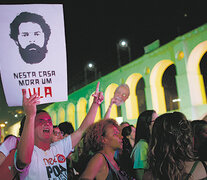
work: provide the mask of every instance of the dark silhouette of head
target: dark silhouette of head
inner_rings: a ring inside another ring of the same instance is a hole
[[[132,149],[133,148],[131,144],[130,143],[128,136],[130,136],[131,132],[132,134],[132,128],[135,126],[132,125],[128,125],[130,126],[127,126],[122,129],[122,134],[123,138],[122,142],[123,140],[123,152],[127,151],[125,152],[128,153],[129,157],[130,156]]]
[[[61,132],[62,131],[64,133],[63,136],[72,134],[74,132],[74,128],[70,122],[63,122],[58,125],[58,126]]]
[[[193,132],[194,144],[194,149],[195,153],[199,158],[200,160],[207,161],[207,152],[206,154],[207,150],[207,122],[203,120],[195,120],[191,122]]]
[[[14,19],[10,25],[10,36],[15,42],[18,45],[20,54],[22,58],[26,63],[33,64],[39,63],[45,58],[47,51],[47,45],[51,32],[49,25],[46,23],[42,16],[33,13],[27,12],[22,12]]]
[[[135,145],[140,139],[144,139],[147,142],[149,142],[150,136],[150,126],[152,122],[152,119],[153,113],[157,113],[153,110],[147,110],[143,112],[139,115],[137,122],[136,128],[135,141]]]

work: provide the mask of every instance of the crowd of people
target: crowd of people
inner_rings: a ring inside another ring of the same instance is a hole
[[[159,115],[153,110],[147,110],[141,113],[138,117],[136,125],[131,124],[125,121],[119,125],[116,120],[110,118],[110,112],[113,104],[120,106],[129,97],[129,89],[127,85],[122,85],[117,88],[109,106],[107,110],[104,118],[95,123],[94,122],[98,106],[101,104],[104,98],[102,92],[99,92],[99,82],[94,95],[94,100],[87,115],[80,126],[75,132],[71,122],[65,122],[53,126],[50,115],[45,110],[37,110],[36,106],[39,102],[39,97],[35,94],[28,98],[23,91],[23,105],[26,116],[22,119],[18,137],[12,136],[7,137],[0,147],[0,169],[5,162],[12,149],[15,150],[13,179],[55,179],[106,180],[156,180],[190,180],[207,179],[207,122],[204,120],[188,120],[184,114],[179,112],[166,113]]]
[[[0,179],[25,179],[44,180],[48,179],[53,180],[59,179],[102,180],[168,180],[207,180],[207,169],[206,165],[207,157],[207,121],[203,120],[188,120],[183,113],[179,112],[166,113],[158,115],[155,110],[147,110],[140,113],[136,125],[131,124],[126,120],[119,125],[116,120],[110,118],[112,106],[120,106],[126,101],[130,94],[130,90],[127,84],[121,84],[115,91],[105,115],[104,118],[95,123],[94,122],[98,108],[104,98],[102,92],[99,92],[99,82],[93,95],[94,99],[89,111],[79,128],[75,131],[74,128],[70,122],[63,122],[57,125],[53,125],[52,120],[48,112],[41,110],[37,110],[37,106],[40,102],[37,93],[28,98],[23,90],[23,105],[25,116],[22,120],[19,131],[19,136],[8,135],[0,146]],[[42,62],[45,58],[48,51],[47,46],[51,33],[50,27],[41,15],[28,12],[22,12],[14,18],[10,26],[10,37],[18,47],[20,56],[25,63],[30,65]],[[34,39],[34,35],[39,37]]]

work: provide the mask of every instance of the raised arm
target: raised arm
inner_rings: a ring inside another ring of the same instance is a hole
[[[113,98],[111,100],[110,104],[104,117],[104,119],[106,119],[110,118],[111,109],[113,104],[115,104],[116,100],[113,96]]]
[[[96,92],[93,94],[94,100],[90,108],[88,113],[87,114],[81,125],[78,129],[78,130],[71,134],[72,144],[73,147],[75,147],[80,140],[84,131],[94,122],[96,116],[97,110],[99,106],[102,102],[104,98],[103,93],[101,92],[99,92],[99,87],[100,83],[99,81],[96,88]]]
[[[18,146],[17,151],[17,160],[16,164],[19,169],[23,169],[25,167],[30,164],[33,150],[34,146],[34,127],[36,112],[36,105],[39,104],[39,97],[35,94],[30,97],[31,98],[26,98],[26,93],[23,89],[23,105],[26,116],[26,118],[23,129]]]

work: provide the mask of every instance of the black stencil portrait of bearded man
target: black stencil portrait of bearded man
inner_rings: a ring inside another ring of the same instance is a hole
[[[47,48],[48,41],[51,33],[51,30],[49,26],[45,21],[43,17],[37,14],[32,13],[28,12],[23,12],[16,16],[15,18],[10,25],[10,38],[14,40],[16,44],[19,48],[19,52],[23,60],[28,64],[36,64],[42,62],[45,58],[48,51]]]

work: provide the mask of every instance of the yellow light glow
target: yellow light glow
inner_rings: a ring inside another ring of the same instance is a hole
[[[181,50],[178,54],[178,60],[180,60],[184,58],[184,52],[182,51]]]
[[[150,69],[151,68],[147,67],[145,69],[145,74],[149,74],[150,73]]]
[[[0,127],[3,127],[1,128],[5,127],[5,124],[0,124]]]
[[[18,115],[19,114],[22,114],[23,112],[23,110],[17,110]]]

